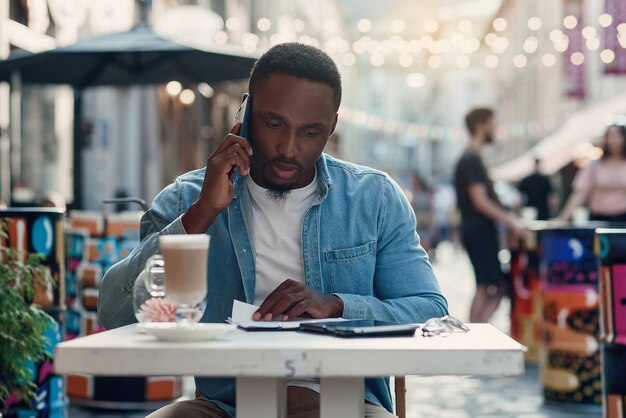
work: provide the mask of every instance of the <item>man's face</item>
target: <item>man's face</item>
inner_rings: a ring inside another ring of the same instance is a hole
[[[486,144],[490,144],[494,142],[495,122],[493,117],[486,121],[483,126],[485,142]]]
[[[311,183],[315,174],[315,164],[322,152],[329,137],[334,131],[337,120],[336,107],[333,96],[333,89],[327,84],[299,78],[282,73],[274,73],[261,83],[253,94],[252,113],[250,132],[250,143],[254,153],[251,157],[251,175],[254,181],[262,187],[280,192],[303,187]]]

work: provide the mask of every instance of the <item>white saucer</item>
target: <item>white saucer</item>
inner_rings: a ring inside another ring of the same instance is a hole
[[[156,337],[157,339],[165,341],[203,341],[213,339],[220,335],[232,330],[236,328],[236,325],[224,323],[197,323],[189,326],[185,326],[170,322],[157,322],[155,323],[140,323],[139,328]]]

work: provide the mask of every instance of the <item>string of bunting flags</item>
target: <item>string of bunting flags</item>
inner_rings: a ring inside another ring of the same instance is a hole
[[[423,139],[458,141],[466,140],[467,136],[465,129],[460,126],[431,125],[420,123],[414,123],[373,114],[347,106],[342,106],[339,110],[339,120],[359,128],[374,132],[379,132],[390,135],[406,136]],[[496,132],[497,138],[501,140],[529,137],[540,138],[555,130],[563,122],[554,117],[550,117],[542,120],[514,123],[498,126]]]

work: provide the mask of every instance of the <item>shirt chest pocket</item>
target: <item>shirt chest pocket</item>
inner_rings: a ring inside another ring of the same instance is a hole
[[[335,293],[349,293],[363,295],[373,295],[373,279],[375,270],[376,258],[376,241],[374,240],[362,245],[350,248],[333,250],[325,250],[325,258],[327,266],[327,270],[331,291]]]

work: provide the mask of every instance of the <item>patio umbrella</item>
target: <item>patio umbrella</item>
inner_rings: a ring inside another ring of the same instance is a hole
[[[12,74],[18,73],[22,84],[61,84],[70,85],[75,88],[74,144],[74,208],[82,208],[82,142],[80,127],[82,117],[81,90],[93,86],[126,86],[164,83],[173,80],[184,82],[203,82],[212,83],[247,78],[255,61],[255,57],[224,46],[211,46],[207,48],[197,48],[170,40],[158,35],[145,25],[141,24],[128,31],[83,40],[71,45],[35,54],[20,52],[13,53],[8,59],[0,62],[0,81],[10,81]]]
[[[143,84],[156,84],[173,80],[192,82],[204,81],[210,83],[247,78],[255,60],[253,56],[236,52],[230,48],[213,46],[209,49],[196,48],[178,43],[160,36],[144,25],[139,25],[126,32],[116,33],[83,40],[71,45],[35,54],[16,53],[0,63],[0,81],[9,81],[14,70],[20,72],[22,83],[33,84],[66,84],[78,88],[93,86],[123,86]]]

